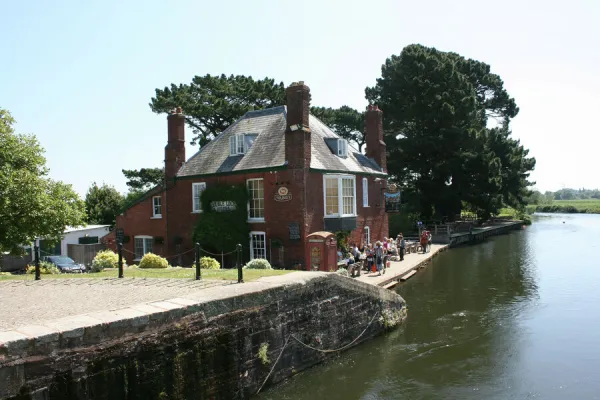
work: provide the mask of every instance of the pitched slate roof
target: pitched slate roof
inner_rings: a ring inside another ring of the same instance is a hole
[[[286,106],[281,106],[262,110],[248,112],[190,158],[179,170],[177,176],[182,177],[197,175],[203,175],[282,167],[286,166],[285,150]],[[348,157],[342,158],[332,153],[324,139],[329,138],[338,138],[340,137],[313,115],[309,116],[309,126],[311,130],[311,146],[312,154],[310,167],[317,170],[354,173],[386,175],[374,160],[368,158],[349,144],[348,149]],[[237,134],[259,134],[250,148],[244,155],[229,156],[229,137]]]

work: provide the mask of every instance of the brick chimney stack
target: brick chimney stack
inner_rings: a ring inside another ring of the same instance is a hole
[[[285,154],[288,167],[293,169],[300,168],[309,168],[311,157],[311,137],[309,124],[310,101],[311,97],[309,87],[305,85],[303,81],[293,83],[286,89],[287,105],[285,143]]]
[[[168,124],[168,142],[165,148],[165,179],[167,183],[172,182],[178,171],[185,161],[185,118],[183,113],[181,107],[177,107],[176,109],[170,112],[167,118]]]
[[[365,131],[366,147],[366,156],[375,160],[376,163],[387,173],[387,162],[386,145],[383,139],[383,129],[382,116],[383,112],[379,109],[377,105],[369,105],[366,114],[366,127]]]

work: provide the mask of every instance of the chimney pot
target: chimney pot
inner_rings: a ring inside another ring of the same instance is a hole
[[[182,108],[181,107],[177,107],[176,109],[176,113],[179,114],[183,113],[182,112]]]

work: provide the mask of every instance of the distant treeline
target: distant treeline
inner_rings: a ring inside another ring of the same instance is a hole
[[[573,189],[567,188],[554,192],[548,191],[542,194],[540,191],[533,191],[527,202],[528,203],[527,212],[564,213],[591,213],[600,214],[600,190],[596,189]]]
[[[543,193],[539,191],[533,191],[527,202],[529,204],[550,204],[556,200],[560,201],[571,200],[589,200],[596,199],[600,200],[600,189],[574,189],[566,188],[554,192],[550,191]]]

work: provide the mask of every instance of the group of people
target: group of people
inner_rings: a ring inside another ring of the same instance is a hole
[[[395,239],[384,237],[383,241],[376,241],[375,244],[368,244],[361,243],[360,248],[356,243],[352,243],[350,249],[350,253],[346,258],[347,266],[359,261],[363,261],[363,269],[371,272],[374,266],[379,275],[384,274],[387,266],[387,261],[403,261],[406,248],[406,241],[400,232]],[[423,249],[424,254],[430,249],[432,236],[428,230],[424,229],[420,236],[420,243]],[[341,257],[341,251],[338,251],[338,255]]]

